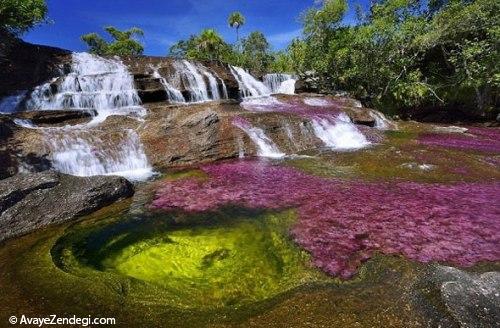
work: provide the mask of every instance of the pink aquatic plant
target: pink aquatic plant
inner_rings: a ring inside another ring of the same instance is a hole
[[[473,128],[469,128],[467,133],[428,133],[424,134],[419,137],[419,142],[426,145],[460,149],[465,150],[475,150],[489,152],[500,152],[500,129],[496,128],[482,128],[477,127]]]
[[[345,181],[315,177],[292,168],[278,166],[263,162],[240,161],[228,163],[206,165],[201,169],[210,177],[205,180],[188,179],[165,182],[158,190],[152,205],[154,209],[199,212],[214,210],[224,206],[233,205],[254,209],[266,209],[277,210],[291,208],[296,209],[299,218],[291,232],[295,241],[311,254],[315,265],[332,275],[348,278],[354,274],[361,263],[371,257],[377,251],[386,254],[401,254],[410,259],[422,262],[438,261],[447,262],[462,266],[469,266],[481,261],[500,261],[500,210],[498,203],[500,192],[500,183],[427,184],[410,182],[376,183]]]

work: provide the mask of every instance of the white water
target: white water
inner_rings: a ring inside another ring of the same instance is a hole
[[[315,134],[327,147],[338,150],[346,150],[363,148],[371,144],[366,138],[356,127],[344,112],[332,121],[326,118],[314,118],[312,121],[312,126]]]
[[[275,158],[283,158],[286,154],[282,153],[279,149],[277,145],[267,136],[265,134],[263,130],[257,127],[252,126],[246,122],[243,123],[239,122],[232,123],[237,127],[244,131],[255,144],[258,149],[258,156],[264,157]]]
[[[108,133],[105,140],[98,137],[100,130],[96,129],[109,115],[128,115],[134,117],[140,117],[146,114],[146,110],[142,106],[136,90],[132,76],[121,61],[114,59],[107,59],[85,53],[72,53],[72,61],[71,72],[59,78],[56,90],[51,89],[50,83],[39,86],[32,93],[26,104],[28,109],[39,110],[67,109],[72,110],[95,110],[98,114],[90,123],[73,126],[44,128],[38,128],[44,131],[45,142],[50,151],[50,156],[54,168],[64,173],[80,176],[107,175],[118,175],[126,177],[132,180],[141,180],[146,179],[153,174],[137,134],[131,130],[122,131],[117,138],[113,139]],[[20,121],[15,123],[34,128],[30,122]]]
[[[266,97],[251,98],[247,98],[242,101],[240,105],[246,110],[251,111],[274,111],[278,108],[283,108],[289,106],[287,104],[280,101],[272,96],[264,96]]]
[[[318,107],[329,106],[330,104],[328,100],[327,99],[319,98],[306,98],[302,100],[306,105],[311,106]]]
[[[386,130],[390,128],[395,126],[395,124],[388,119],[381,113],[377,111],[370,111],[370,116],[374,118],[375,122],[375,126],[374,127],[381,130]]]
[[[207,86],[203,77],[198,71],[194,65],[184,59],[181,63],[183,65],[177,65],[176,68],[180,70],[182,78],[186,87],[189,91],[191,95],[191,102],[197,102],[207,101],[210,99],[208,93]]]
[[[200,69],[202,72],[207,78],[209,83],[211,98],[213,100],[219,100],[221,99],[221,95],[220,95],[218,83],[216,77],[205,68],[205,67],[200,65]],[[221,80],[223,84],[224,86],[224,82]]]
[[[21,127],[28,128],[32,129],[37,128],[33,123],[31,120],[27,119],[21,119],[15,118],[13,121],[15,124]]]
[[[0,113],[12,113],[17,111],[19,105],[24,98],[26,93],[24,90],[13,95],[5,97],[0,100]]]
[[[50,82],[35,88],[26,104],[28,110],[45,110],[64,109],[87,110],[91,109],[96,110],[98,114],[95,121],[100,122],[104,121],[107,116],[114,115],[122,115],[143,116],[147,113],[141,106],[140,99],[134,85],[133,77],[122,62],[117,59],[107,59],[86,53],[72,53],[72,72],[63,77],[54,79],[51,83],[56,83],[57,87],[56,93],[52,90]]]
[[[244,98],[247,97],[252,97],[267,96],[271,94],[271,91],[261,82],[257,80],[251,75],[242,68],[233,66],[230,67],[231,72],[237,81],[239,86],[241,96]]]
[[[217,77],[220,81],[222,86],[223,94],[223,99],[229,99],[228,91],[226,86],[224,82],[220,77],[216,75]]]
[[[294,79],[292,75],[288,74],[272,73],[274,74],[269,74],[265,75],[263,79],[264,81],[264,85],[269,89],[272,94],[279,94],[277,93],[286,94],[295,94],[295,84],[296,80]]]
[[[68,174],[79,176],[110,175],[118,175],[123,176],[131,180],[144,180],[150,177],[153,173],[137,134],[132,130],[126,130],[119,144],[111,142],[104,142],[99,137],[93,136],[92,131],[78,131],[67,129],[56,132],[52,130],[47,132],[47,139],[49,147],[51,150],[51,158],[54,168],[59,171]],[[60,134],[59,138],[53,138]]]
[[[167,93],[167,96],[170,102],[179,103],[185,103],[186,101],[184,97],[180,91],[174,87],[163,77],[161,75],[158,70],[158,68],[152,67],[151,67],[153,71],[153,77],[160,79],[160,81],[162,85]]]
[[[227,99],[228,97],[227,89],[223,80],[219,78],[207,68],[200,64],[194,64],[185,60],[173,62],[173,66],[178,75],[167,78],[167,81],[171,86],[182,83],[184,87],[190,94],[190,99],[186,100],[189,102],[204,102],[214,100]],[[218,80],[222,83],[223,94],[220,93]],[[172,81],[169,80],[171,77]]]

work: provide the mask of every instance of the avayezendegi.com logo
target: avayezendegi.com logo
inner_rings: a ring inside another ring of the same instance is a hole
[[[56,315],[51,315],[44,317],[29,317],[25,315],[18,316],[10,316],[8,320],[11,325],[19,325],[36,326],[41,327],[45,325],[69,325],[85,327],[97,325],[116,325],[116,318],[93,318],[92,316],[84,317],[78,317],[75,315],[71,317],[59,317]]]

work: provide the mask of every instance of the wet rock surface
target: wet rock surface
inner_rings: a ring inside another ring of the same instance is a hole
[[[4,31],[0,31],[0,63],[0,70],[2,73],[0,79],[0,97],[12,94],[20,90],[28,90],[44,82],[57,75],[59,70],[60,65],[67,62],[71,59],[69,51],[63,49],[27,43],[14,37],[10,34]]]
[[[90,121],[92,117],[97,115],[96,111],[88,110],[90,111],[70,110],[47,110],[45,111],[33,111],[21,112],[17,113],[13,116],[19,119],[28,120],[32,123],[36,125],[50,125],[48,126],[54,125],[56,126],[70,124],[78,124],[85,123]]]
[[[115,201],[133,195],[133,186],[124,178],[112,176],[76,177],[50,171],[31,174],[19,174],[0,181],[0,241],[17,236],[51,225],[68,221],[92,212]]]

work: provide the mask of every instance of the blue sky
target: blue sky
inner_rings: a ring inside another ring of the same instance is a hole
[[[227,16],[234,11],[241,11],[245,16],[247,21],[240,31],[243,36],[257,29],[264,33],[275,50],[284,48],[292,38],[300,35],[301,26],[299,19],[300,13],[314,4],[314,0],[47,0],[49,8],[49,17],[54,23],[37,27],[22,38],[29,42],[54,46],[77,51],[83,51],[87,48],[80,40],[80,35],[91,32],[102,32],[102,27],[111,25],[124,29],[134,26],[144,29],[145,35],[143,41],[145,48],[145,54],[162,56],[167,54],[169,47],[178,40],[187,38],[205,28],[214,28],[229,42],[234,42],[236,38],[235,31],[227,26]],[[353,19],[354,4],[366,2],[367,0],[349,1],[350,9],[347,20]]]

